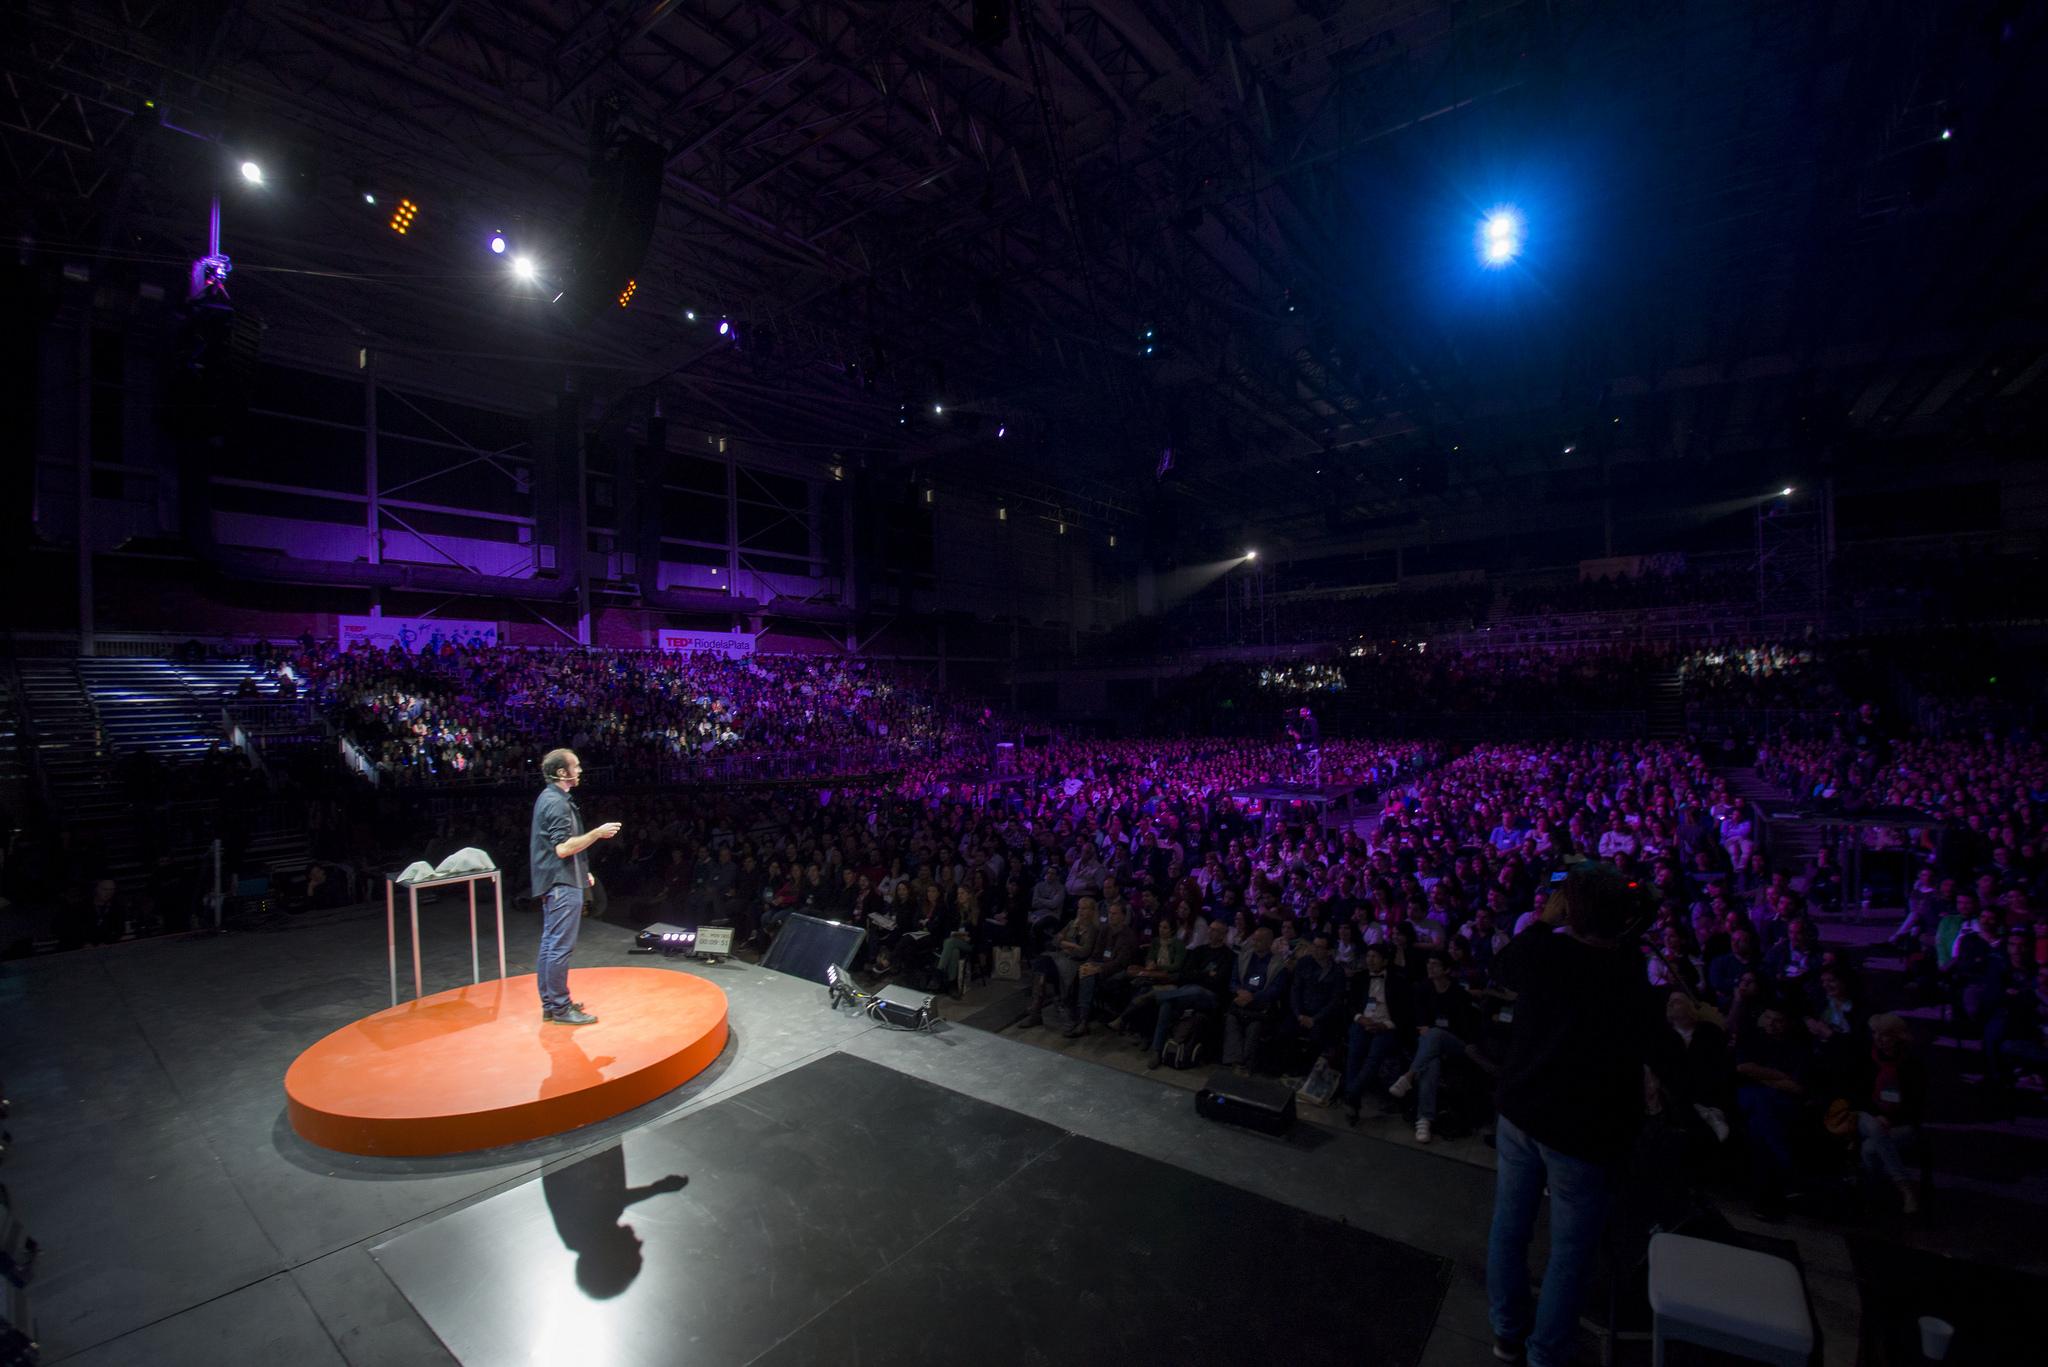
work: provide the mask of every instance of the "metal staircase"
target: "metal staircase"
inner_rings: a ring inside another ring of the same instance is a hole
[[[28,806],[32,785],[28,758],[24,751],[21,717],[17,698],[5,678],[0,678],[0,809],[18,816]]]
[[[180,797],[174,789],[142,809],[136,808],[122,762],[140,754],[155,757],[171,775],[196,764],[224,743],[225,716],[246,680],[260,678],[256,666],[246,661],[181,662],[146,657],[32,658],[20,662],[20,702],[34,729],[35,748],[53,815],[69,828],[84,835],[102,873],[132,890],[145,880],[159,854],[185,865],[202,858],[222,829],[222,808],[212,796]],[[245,815],[243,832],[232,843],[242,847],[241,870],[300,873],[310,858],[310,840],[300,816],[273,807]],[[10,708],[0,748],[13,733]]]
[[[84,658],[75,662],[85,691],[96,709],[107,748],[116,753],[149,753],[171,764],[195,760],[221,743],[223,709],[244,681],[258,677],[254,665],[244,661],[215,661],[188,665],[160,658]]]
[[[65,821],[87,821],[119,815],[124,806],[112,782],[112,757],[105,745],[97,713],[79,675],[76,660],[65,658],[30,658],[20,662],[22,708],[35,727],[37,755],[54,813]]]

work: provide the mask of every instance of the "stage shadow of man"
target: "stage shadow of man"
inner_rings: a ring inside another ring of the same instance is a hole
[[[576,1279],[579,1287],[589,1299],[606,1300],[625,1292],[642,1268],[641,1240],[631,1225],[619,1223],[628,1206],[649,1197],[681,1191],[689,1179],[673,1173],[643,1187],[627,1187],[623,1150],[616,1143],[594,1155],[542,1175],[543,1194],[563,1245],[577,1254]]]
[[[591,1299],[610,1299],[626,1291],[642,1267],[641,1242],[632,1227],[619,1222],[627,1207],[648,1197],[680,1191],[687,1183],[687,1177],[674,1173],[644,1187],[628,1188],[622,1149],[615,1143],[595,1154],[543,1174],[543,1194],[563,1245],[577,1254],[576,1277],[580,1289]],[[560,1095],[596,1085],[603,1080],[602,1068],[614,1060],[608,1055],[590,1059],[565,1027],[543,1027],[542,1039],[552,1065],[539,1093],[543,1097]]]

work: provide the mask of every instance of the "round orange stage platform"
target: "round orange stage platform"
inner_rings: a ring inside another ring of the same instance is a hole
[[[573,969],[571,990],[600,1021],[577,1028],[542,1021],[536,978],[531,974],[446,991],[383,1010],[329,1035],[300,1054],[285,1076],[289,1120],[299,1136],[326,1148],[363,1155],[416,1156],[474,1151],[557,1134],[628,1111],[685,1083],[715,1061],[728,1037],[726,996],[716,985],[683,972],[635,966]]]

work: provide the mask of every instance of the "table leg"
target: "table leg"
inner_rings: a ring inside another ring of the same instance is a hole
[[[393,884],[387,878],[386,882],[387,898],[387,940],[389,967],[391,1003],[394,1007],[398,1003],[397,990],[395,932],[395,909]]]
[[[476,918],[476,885],[473,878],[467,882],[469,905],[469,927],[472,943],[472,955],[473,983],[480,983],[480,965]]]
[[[418,919],[417,886],[409,889],[409,898],[415,978],[415,1000],[423,995],[423,977],[421,965],[421,948]]]
[[[506,977],[505,939],[504,934],[502,880],[500,875],[493,874],[494,893],[496,910],[497,946],[500,981]]]

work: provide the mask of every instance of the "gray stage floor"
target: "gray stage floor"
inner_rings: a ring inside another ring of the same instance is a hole
[[[408,1161],[345,1157],[304,1144],[283,1121],[282,1074],[306,1044],[388,1003],[382,910],[289,929],[208,939],[144,942],[0,966],[0,1072],[13,1103],[14,1152],[1,1172],[45,1251],[33,1289],[47,1361],[93,1366],[269,1363],[440,1367],[455,1361],[371,1257],[367,1249],[586,1155],[631,1130],[714,1103],[837,1050],[1058,1127],[1449,1258],[1452,1281],[1423,1360],[1432,1367],[1491,1363],[1484,1310],[1483,1247],[1492,1194],[1489,1171],[1391,1143],[1309,1127],[1306,1139],[1279,1142],[1198,1119],[1185,1090],[967,1027],[914,1036],[830,1011],[822,988],[739,962],[694,969],[729,993],[734,1040],[714,1068],[679,1092],[601,1126],[491,1155]],[[459,910],[425,919],[429,992],[466,980],[470,963]],[[632,932],[593,920],[585,925],[578,963],[665,963],[625,957]],[[532,971],[535,918],[508,911],[511,973]]]

